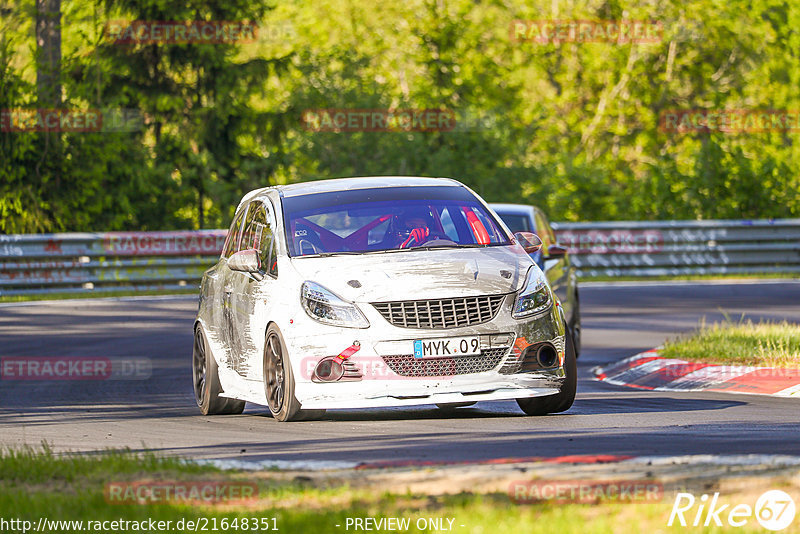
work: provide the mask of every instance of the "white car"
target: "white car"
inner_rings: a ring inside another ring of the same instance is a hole
[[[267,406],[278,421],[318,417],[326,410],[435,404],[446,410],[483,401],[515,399],[524,412],[533,415],[565,411],[573,404],[576,388],[575,355],[562,307],[530,255],[542,242],[532,233],[512,234],[481,198],[463,184],[447,178],[373,177],[327,180],[264,188],[249,192],[239,204],[219,262],[204,274],[194,332],[193,371],[195,398],[203,414],[242,413],[246,401]]]

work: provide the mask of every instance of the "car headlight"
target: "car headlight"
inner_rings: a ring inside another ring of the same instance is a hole
[[[343,299],[319,284],[307,280],[301,287],[301,300],[303,308],[310,317],[322,323],[338,326],[356,328],[367,328],[371,325],[361,312],[354,304]]]
[[[550,308],[553,300],[552,293],[548,285],[544,274],[538,267],[534,266],[529,270],[525,285],[518,295],[512,313],[512,317],[517,318],[525,318],[545,311]]]

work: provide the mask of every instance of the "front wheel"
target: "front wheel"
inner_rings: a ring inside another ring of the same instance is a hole
[[[580,304],[578,294],[576,289],[575,295],[572,323],[571,327],[572,337],[574,344],[574,350],[576,359],[580,357],[581,351],[581,327]]]
[[[575,350],[572,333],[567,327],[565,334],[566,343],[564,368],[566,376],[562,384],[561,389],[557,394],[547,396],[517,399],[518,406],[528,415],[545,415],[549,413],[557,413],[567,411],[572,405],[575,398],[577,386],[577,368]]]
[[[323,416],[326,410],[301,410],[301,406],[295,395],[295,383],[287,348],[277,327],[273,323],[267,330],[265,342],[263,367],[264,371],[264,387],[269,409],[275,419],[282,422],[303,420],[317,418]]]

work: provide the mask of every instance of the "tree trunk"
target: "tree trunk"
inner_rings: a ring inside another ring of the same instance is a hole
[[[37,48],[37,89],[38,109],[57,109],[61,107],[62,99],[62,91],[60,79],[61,55],[61,0],[36,0],[36,23],[35,28]],[[44,147],[40,164],[47,160],[52,171],[56,192],[61,189],[62,162],[61,151],[61,134],[57,131],[53,132],[49,131],[43,133]],[[37,176],[40,169],[37,165]]]
[[[36,38],[38,53],[37,84],[39,107],[44,108],[59,108],[61,104],[60,66],[61,62],[61,0],[36,0]]]

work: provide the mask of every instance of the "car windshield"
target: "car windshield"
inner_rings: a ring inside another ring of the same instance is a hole
[[[510,244],[509,238],[482,204],[467,190],[461,187],[434,186],[430,187],[399,187],[351,190],[286,197],[282,199],[289,254],[295,256],[359,253],[411,249],[474,247]]]

